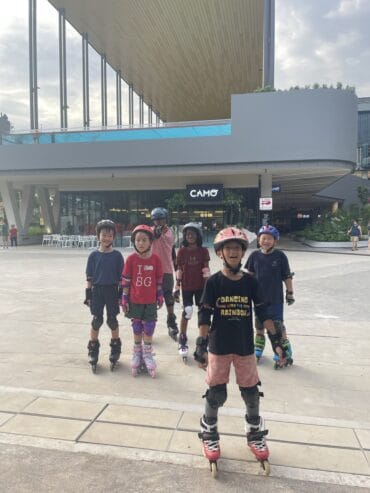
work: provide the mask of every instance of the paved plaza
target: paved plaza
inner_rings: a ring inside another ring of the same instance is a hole
[[[85,282],[84,271],[89,250],[83,249],[40,247],[20,247],[0,251],[1,278],[0,289],[0,444],[0,472],[5,491],[103,491],[102,484],[111,491],[201,491],[210,484],[211,478],[196,435],[203,410],[204,374],[191,358],[186,366],[177,354],[177,346],[167,335],[165,309],[161,309],[154,341],[158,372],[155,380],[144,374],[134,379],[130,371],[132,336],[129,322],[121,313],[120,322],[123,351],[119,366],[111,373],[108,358],[110,331],[104,324],[101,330],[101,352],[97,374],[92,374],[86,359],[90,320],[89,310],[83,305]],[[222,458],[219,463],[220,477],[212,482],[212,491],[242,491],[240,484],[249,484],[252,491],[351,491],[358,488],[370,491],[370,253],[366,248],[354,253],[348,249],[329,252],[310,249],[286,240],[283,244],[295,274],[295,304],[285,309],[286,323],[294,351],[294,367],[279,371],[273,369],[271,349],[268,345],[259,367],[264,397],[261,401],[261,412],[266,420],[270,450],[271,476],[267,478],[257,476],[259,468],[248,449],[244,434],[243,403],[233,377],[228,388],[228,400],[220,411],[219,430],[221,434]],[[196,321],[194,317],[189,324],[189,339],[192,352],[197,332]],[[212,253],[211,268],[213,272],[221,267],[219,261]],[[89,472],[90,482],[79,472],[84,470]],[[176,305],[178,319],[182,310]],[[133,250],[123,249],[125,256]]]

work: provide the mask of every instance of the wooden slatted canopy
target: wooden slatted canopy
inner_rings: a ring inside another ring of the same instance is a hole
[[[160,114],[162,120],[170,122],[229,118],[231,94],[251,92],[261,85],[263,56],[263,0],[48,0],[57,8],[64,8],[67,20],[81,33],[87,32],[92,46],[100,53],[106,55],[108,63],[116,70],[121,70],[122,76],[128,83],[132,83],[136,92],[144,96],[144,101]]]

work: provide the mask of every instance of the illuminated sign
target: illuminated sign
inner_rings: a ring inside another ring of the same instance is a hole
[[[215,184],[217,185],[209,184],[199,184],[195,185],[187,185],[187,200],[193,202],[221,202],[223,199],[223,185]]]

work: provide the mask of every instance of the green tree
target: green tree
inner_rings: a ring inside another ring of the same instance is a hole
[[[243,199],[242,195],[236,192],[230,190],[226,190],[224,194],[225,215],[227,224],[233,225],[240,222],[240,218],[241,206]]]
[[[177,211],[176,222],[176,231],[177,243],[179,243],[179,226],[180,216],[179,212],[185,208],[187,203],[186,199],[186,195],[185,191],[180,191],[174,193],[171,197],[165,200],[166,205],[171,215],[175,211]]]
[[[358,196],[358,197],[360,201],[363,206],[367,204],[368,204],[369,195],[369,191],[367,187],[360,186],[357,188]]]

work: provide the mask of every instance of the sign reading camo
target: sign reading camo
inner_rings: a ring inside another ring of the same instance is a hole
[[[223,185],[187,185],[187,190],[188,200],[193,201],[191,202],[197,201],[201,202],[212,201],[223,201]]]

